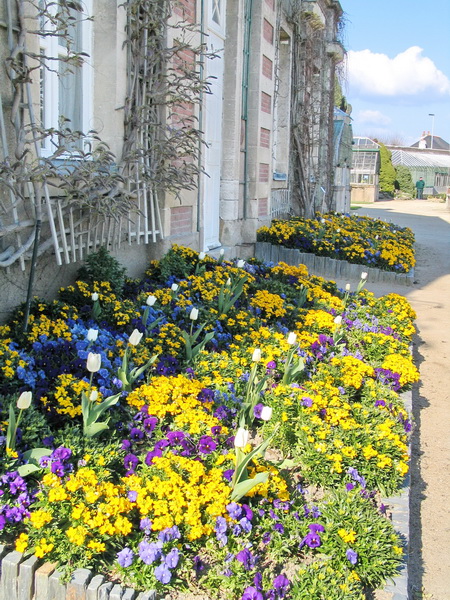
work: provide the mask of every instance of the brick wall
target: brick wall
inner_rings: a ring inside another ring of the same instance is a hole
[[[171,208],[170,231],[170,235],[179,235],[193,232],[192,231],[192,221],[193,211],[192,206],[178,206]]]
[[[264,19],[263,26],[263,36],[265,40],[272,44],[274,43],[274,28],[268,20]]]
[[[272,97],[268,94],[264,92],[261,92],[261,111],[270,114],[271,112],[271,105]]]
[[[268,198],[262,198],[258,199],[258,217],[264,217],[268,216]]]
[[[174,14],[191,23],[194,23],[196,20],[196,0],[177,0],[177,2],[173,3],[173,12]]]
[[[273,62],[269,58],[264,55],[263,54],[262,63],[262,74],[266,77],[272,80],[273,74]]]
[[[264,183],[268,182],[269,180],[269,164],[265,163],[260,163],[259,166],[259,182]]]
[[[269,148],[270,146],[270,130],[262,127],[260,129],[260,146],[265,148]]]

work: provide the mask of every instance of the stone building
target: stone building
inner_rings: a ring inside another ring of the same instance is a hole
[[[67,1],[3,0],[0,5],[0,162],[0,289],[2,318],[7,310],[25,299],[34,244],[37,258],[35,293],[50,294],[71,280],[87,254],[105,245],[126,267],[130,275],[142,273],[151,258],[158,258],[174,243],[212,252],[223,247],[228,256],[251,256],[257,229],[275,216],[334,209],[349,210],[349,186],[334,178],[339,159],[334,111],[334,86],[337,67],[345,55],[339,38],[343,8],[337,0],[118,0],[82,0],[77,8]]]

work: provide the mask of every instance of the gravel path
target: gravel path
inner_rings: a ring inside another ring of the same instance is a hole
[[[368,284],[367,288],[377,295],[393,292],[406,296],[417,314],[417,334],[414,341],[414,351],[416,363],[421,373],[421,380],[413,391],[413,413],[415,425],[412,441],[410,510],[409,584],[409,600],[450,600],[450,355],[450,210],[444,202],[415,201],[384,201],[360,208],[358,213],[409,227],[414,231],[416,238],[416,253],[415,282],[412,287],[390,288],[382,284]]]

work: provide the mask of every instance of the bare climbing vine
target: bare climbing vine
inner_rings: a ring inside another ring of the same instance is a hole
[[[318,208],[327,211],[332,200],[332,184],[334,175],[329,168],[333,137],[332,132],[323,133],[324,124],[333,122],[332,116],[325,113],[332,105],[329,96],[335,92],[333,86],[325,86],[322,81],[328,77],[321,70],[326,63],[324,59],[327,49],[326,29],[321,20],[312,10],[313,3],[300,0],[289,0],[286,10],[286,16],[293,29],[293,58],[291,104],[291,170],[293,177],[291,188],[292,202],[295,213],[311,217]],[[328,146],[324,145],[323,140],[328,140]]]
[[[51,229],[50,198],[58,197],[58,210],[90,210],[105,218],[119,220],[136,218],[136,214],[152,213],[153,222],[158,217],[158,197],[168,192],[178,195],[182,190],[195,188],[201,169],[199,155],[202,139],[197,120],[198,107],[209,86],[202,78],[202,64],[206,57],[202,37],[193,23],[173,18],[174,0],[127,0],[118,10],[126,10],[127,93],[124,111],[124,145],[121,157],[116,157],[95,131],[76,131],[68,119],[61,115],[58,128],[44,128],[40,114],[34,115],[36,95],[45,69],[61,74],[81,67],[88,56],[77,49],[73,36],[77,20],[90,18],[83,15],[82,3],[76,0],[5,0],[8,11],[8,35],[9,55],[5,64],[11,84],[11,94],[0,99],[0,122],[2,149],[0,157],[0,266],[6,267],[30,257],[33,241],[37,247],[37,256],[53,245],[47,231]],[[56,57],[39,50],[39,39],[54,36],[63,42],[65,53]],[[44,155],[41,151],[43,140],[50,140],[51,152]],[[45,224],[47,238],[40,242],[40,229]],[[9,114],[11,125],[6,120],[3,109]],[[88,139],[90,144],[76,143]],[[155,238],[156,223],[153,229],[153,242]],[[66,249],[66,262],[70,252]]]

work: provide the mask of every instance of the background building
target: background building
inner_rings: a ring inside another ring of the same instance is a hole
[[[353,148],[351,178],[351,200],[354,204],[374,202],[378,199],[379,191],[380,149],[379,144],[366,137],[355,137],[353,140]]]

